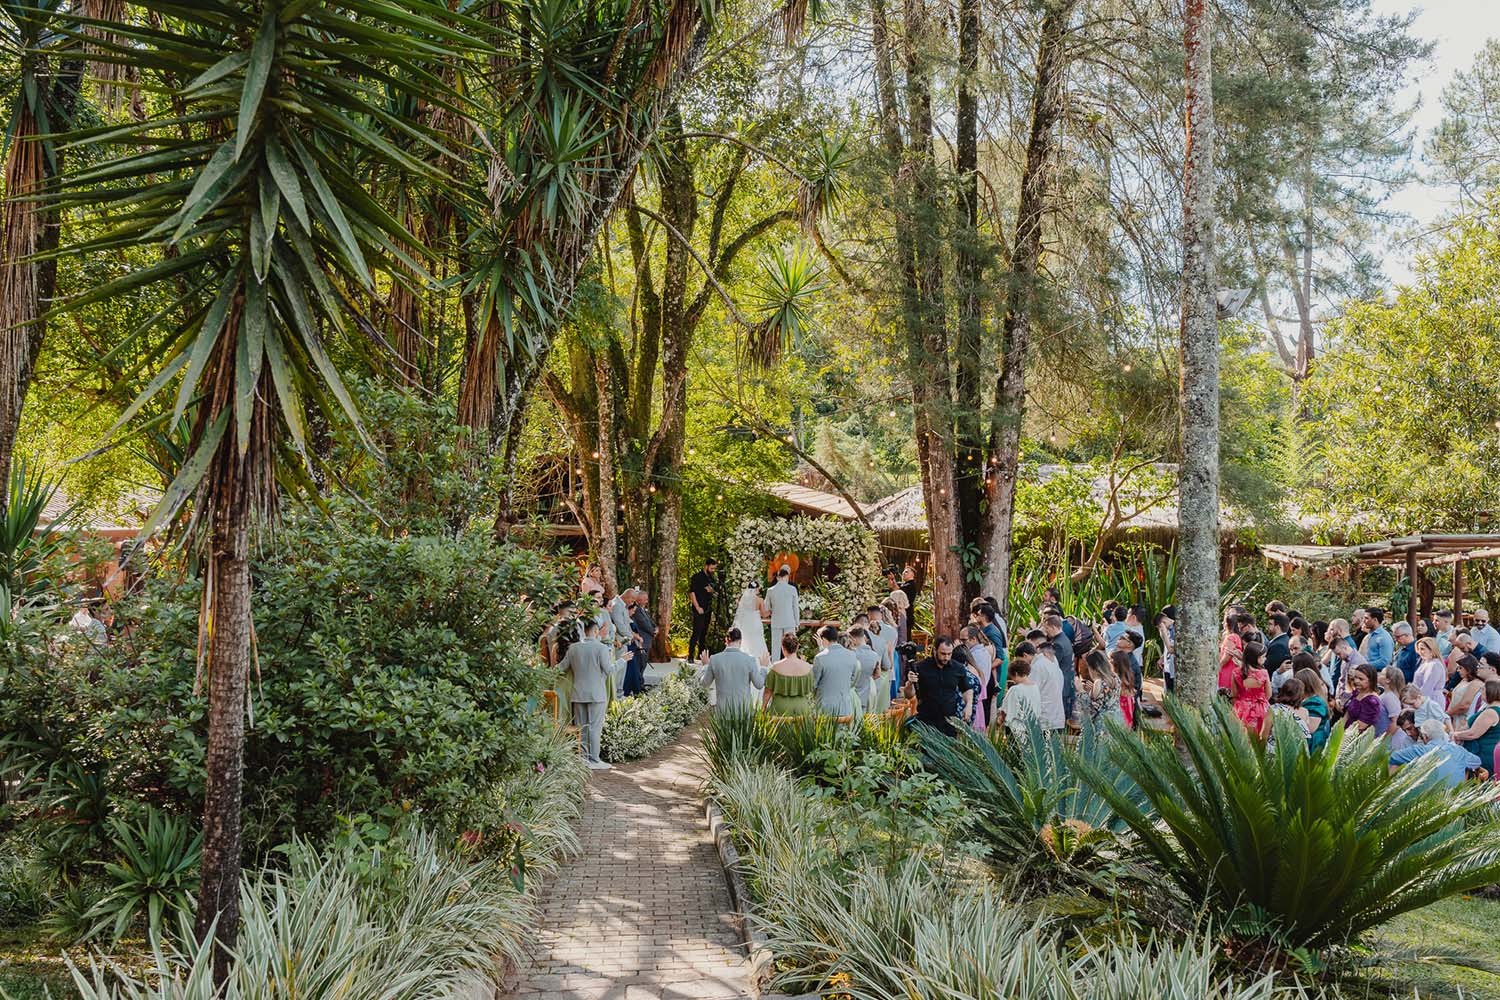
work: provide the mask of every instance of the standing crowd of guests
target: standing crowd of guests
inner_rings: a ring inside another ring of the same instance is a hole
[[[1261,623],[1243,606],[1231,606],[1226,613],[1220,650],[1219,689],[1249,730],[1268,738],[1276,715],[1294,719],[1312,749],[1325,744],[1333,724],[1342,719],[1347,730],[1372,733],[1389,743],[1393,770],[1433,752],[1443,757],[1437,772],[1454,785],[1469,775],[1494,773],[1500,763],[1500,634],[1490,623],[1487,609],[1477,609],[1468,627],[1457,625],[1450,610],[1387,625],[1385,611],[1379,607],[1357,608],[1346,618],[1314,622],[1276,600],[1267,605]]]

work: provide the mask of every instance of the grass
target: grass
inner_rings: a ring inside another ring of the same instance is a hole
[[[1500,927],[1500,900],[1462,894],[1397,917],[1374,933],[1392,946],[1413,951],[1451,949],[1489,958],[1494,955],[1495,930]],[[1500,1000],[1500,974],[1439,964],[1434,964],[1418,978],[1429,977],[1451,988],[1461,988],[1464,997],[1476,1000]]]
[[[7,1000],[60,1000],[77,996],[58,947],[40,938],[36,931],[27,929],[0,929],[0,996]]]

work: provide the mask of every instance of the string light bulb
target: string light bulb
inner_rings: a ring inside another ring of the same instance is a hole
[[[598,460],[601,456],[600,451],[596,450],[592,452],[592,459]]]
[[[1126,373],[1130,373],[1132,370],[1132,365],[1128,362],[1123,365],[1123,371]]]

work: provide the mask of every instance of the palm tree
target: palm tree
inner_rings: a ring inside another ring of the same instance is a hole
[[[392,93],[451,114],[469,114],[453,75],[432,72],[433,64],[462,68],[485,50],[484,25],[457,17],[440,1],[201,0],[192,5],[146,0],[148,24],[113,27],[97,58],[137,67],[171,98],[143,121],[98,128],[79,137],[112,156],[65,179],[60,205],[99,213],[103,230],[71,250],[86,254],[136,244],[160,246],[162,258],[73,300],[72,307],[168,282],[174,307],[157,315],[186,317],[167,332],[151,382],[120,418],[123,426],[152,398],[175,387],[172,421],[187,415],[193,430],[186,458],[142,534],[168,523],[191,500],[187,530],[206,550],[199,650],[208,690],[206,783],[198,935],[216,935],[215,981],[223,982],[238,926],[244,714],[252,652],[250,537],[257,520],[275,504],[278,468],[296,474],[308,464],[308,410],[360,423],[330,351],[329,339],[352,340],[370,328],[356,303],[373,298],[377,274],[393,282],[421,281],[426,269],[412,250],[420,244],[369,191],[376,176],[398,173],[442,190],[453,186],[441,165],[457,160],[446,139],[424,120],[404,118],[386,110]],[[162,336],[145,328],[128,337]]]

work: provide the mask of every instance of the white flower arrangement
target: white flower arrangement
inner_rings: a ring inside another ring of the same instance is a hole
[[[869,605],[880,591],[880,554],[878,538],[873,531],[860,523],[832,518],[790,518],[748,517],[740,521],[728,543],[730,582],[737,588],[752,582],[763,582],[766,563],[779,551],[795,552],[802,556],[827,558],[837,565],[839,572],[827,585],[827,606],[819,607],[817,617],[832,618],[846,622]],[[804,595],[804,613],[811,612],[811,606],[805,602],[815,595]]]
[[[670,742],[707,707],[707,692],[694,681],[692,668],[684,668],[662,680],[661,684],[644,696],[615,699],[609,707],[601,735],[601,757],[615,763],[647,757]]]

